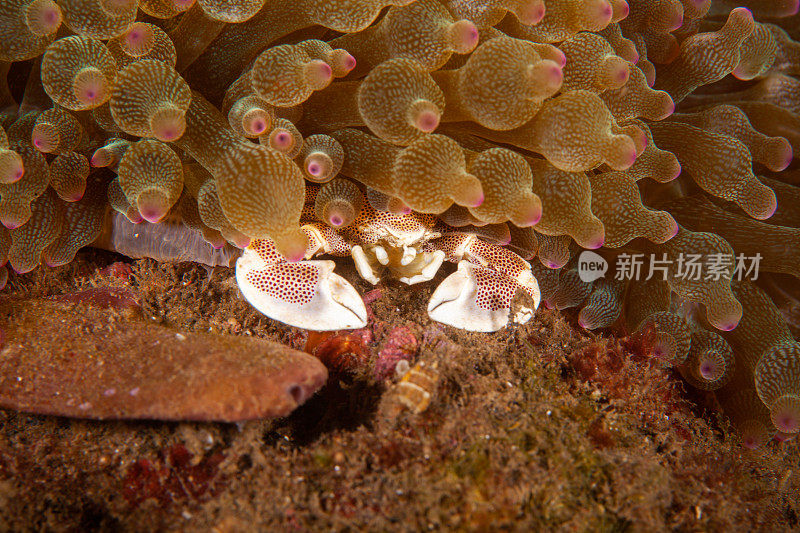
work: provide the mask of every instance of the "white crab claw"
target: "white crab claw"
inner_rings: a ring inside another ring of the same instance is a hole
[[[435,290],[428,304],[428,313],[433,320],[466,330],[487,332],[496,331],[508,324],[511,300],[517,288],[516,282],[497,272],[471,264],[463,259],[458,265],[458,270],[447,277]]]
[[[354,288],[343,278],[333,272],[335,262],[318,260],[287,263],[267,264],[252,250],[246,248],[236,264],[236,280],[239,288],[246,300],[264,315],[292,326],[319,331],[362,328],[367,325],[367,312],[363,301]]]
[[[403,254],[400,263],[403,266],[409,265],[417,256],[417,250],[413,247],[403,246]]]
[[[531,270],[523,270],[517,278],[517,282],[522,290],[524,290],[530,296],[534,303],[533,312],[539,307],[541,300],[541,293],[539,288],[538,281],[533,274]]]
[[[445,253],[439,249],[433,252],[426,252],[416,255],[415,260],[403,269],[397,269],[398,280],[410,285],[427,281],[433,279],[441,266],[445,258]]]
[[[389,259],[388,253],[385,248],[379,245],[375,245],[372,250],[379,263],[384,266],[388,265]]]
[[[357,271],[361,277],[374,285],[378,283],[380,279],[378,275],[378,271],[374,264],[370,260],[363,248],[359,245],[356,245],[351,248],[351,254]]]

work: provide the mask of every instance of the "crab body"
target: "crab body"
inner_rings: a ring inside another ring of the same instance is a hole
[[[236,262],[236,279],[242,294],[258,310],[269,317],[297,327],[312,330],[352,329],[366,326],[367,312],[363,301],[351,284],[335,273],[333,261],[312,259],[321,255],[352,256],[359,276],[376,285],[387,274],[409,285],[432,280],[445,260],[458,264],[458,269],[447,277],[435,290],[428,304],[428,314],[436,321],[472,331],[495,331],[507,325],[512,299],[519,289],[531,296],[536,309],[540,299],[538,284],[527,261],[501,244],[479,237],[480,228],[456,228],[446,225],[434,215],[413,212],[398,214],[377,210],[365,203],[353,221],[347,227],[336,227],[315,219],[313,205],[308,201],[300,224],[309,241],[304,260],[290,263],[279,254],[270,239],[253,240]]]

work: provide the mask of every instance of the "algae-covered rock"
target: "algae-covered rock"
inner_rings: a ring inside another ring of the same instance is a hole
[[[0,407],[41,414],[98,419],[144,419],[222,421],[231,422],[253,419],[285,416],[312,396],[327,380],[327,370],[316,358],[274,342],[256,338],[182,332],[124,315],[116,311],[79,303],[41,299],[17,300],[7,298],[0,302]]]

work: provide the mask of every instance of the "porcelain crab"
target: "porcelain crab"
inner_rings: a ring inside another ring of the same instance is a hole
[[[257,310],[269,317],[293,326],[313,330],[355,329],[367,326],[367,313],[365,304],[353,286],[334,272],[335,263],[330,260],[311,259],[319,255],[351,256],[361,277],[375,285],[387,273],[409,285],[432,280],[445,260],[458,264],[457,270],[446,277],[433,293],[428,304],[428,315],[435,321],[472,331],[496,331],[508,324],[511,302],[518,290],[526,291],[533,301],[535,310],[540,301],[539,287],[528,262],[502,244],[479,237],[481,230],[470,232],[446,225],[434,215],[412,212],[397,214],[377,210],[366,203],[348,227],[335,227],[314,219],[313,205],[304,210],[301,222],[309,243],[304,260],[290,263],[278,253],[270,239],[253,240],[236,262],[236,279],[241,293]]]

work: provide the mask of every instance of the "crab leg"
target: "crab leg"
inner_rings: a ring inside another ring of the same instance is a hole
[[[472,234],[445,236],[435,243],[446,255],[449,261],[458,262],[458,270],[446,278],[435,290],[429,302],[428,313],[433,320],[471,331],[497,331],[507,324],[512,300],[518,290],[523,290],[532,298],[535,310],[541,301],[537,279],[533,276],[529,263],[506,248],[482,241]]]
[[[356,245],[350,250],[357,270],[361,277],[374,285],[379,282],[381,267],[387,267],[399,281],[411,285],[433,279],[446,256],[441,250],[417,252],[414,247],[391,248],[387,251],[382,245]]]
[[[334,261],[318,260],[306,260],[288,263],[277,251],[271,239],[253,240],[236,263],[236,278],[238,286],[245,299],[259,311],[269,317],[292,326],[318,331],[360,328],[366,326],[367,316],[365,305],[356,290],[343,278],[333,272],[335,265]],[[342,253],[346,245],[343,241],[327,240],[324,229],[311,224],[302,228],[309,238],[308,258],[318,253]]]

